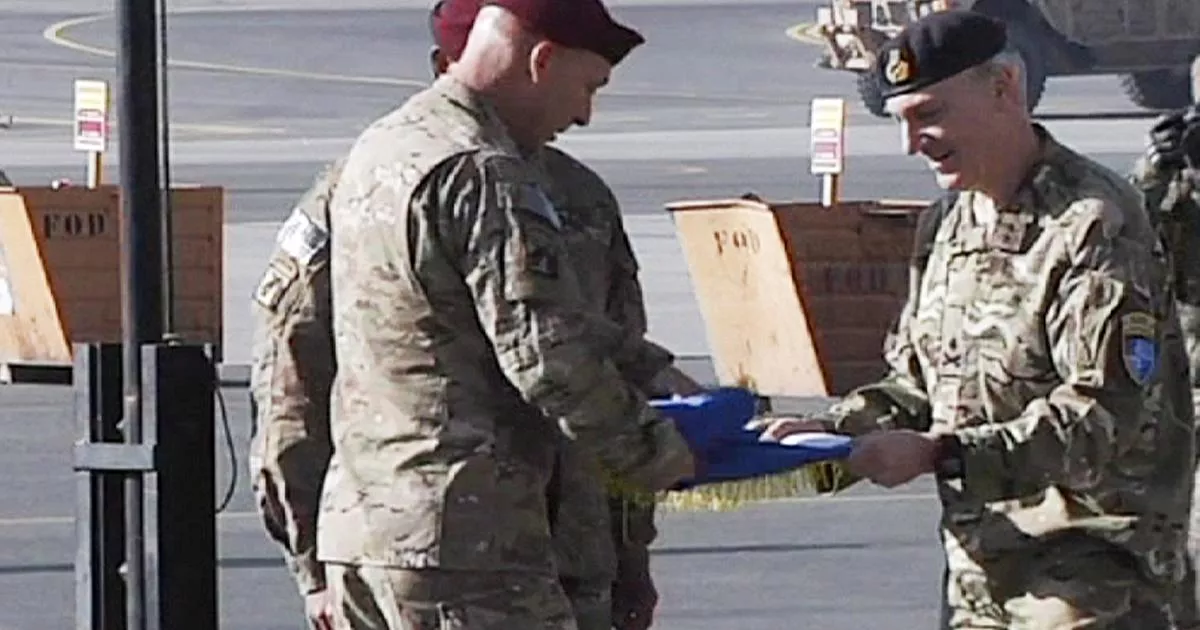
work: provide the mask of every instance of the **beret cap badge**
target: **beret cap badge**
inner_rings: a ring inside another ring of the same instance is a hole
[[[885,67],[885,76],[889,83],[894,85],[902,83],[909,79],[912,74],[911,64],[905,57],[901,48],[894,48],[887,51],[888,56]]]

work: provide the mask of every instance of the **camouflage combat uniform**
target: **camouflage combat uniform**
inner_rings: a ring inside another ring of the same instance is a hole
[[[950,628],[1066,628],[1091,620],[1103,628],[1168,628],[1164,603],[1182,578],[1185,530],[1192,488],[1193,426],[1185,359],[1162,248],[1134,190],[1120,177],[1057,143],[1042,127],[1036,127],[1043,144],[1039,162],[1010,206],[998,209],[991,229],[977,218],[991,203],[976,192],[961,193],[937,226],[927,262],[886,345],[890,376],[858,389],[830,409],[826,420],[837,429],[854,435],[894,427],[954,434],[962,444],[962,475],[940,474],[936,483],[943,508],[940,530],[947,564]]]
[[[323,567],[316,556],[316,521],[321,485],[331,452],[329,429],[329,400],[335,369],[332,340],[328,259],[327,202],[342,167],[337,162],[318,177],[277,233],[276,245],[255,294],[252,309],[255,340],[252,354],[251,393],[253,429],[249,461],[251,483],[258,510],[270,537],[283,547],[285,558],[302,595],[326,589]]]
[[[649,395],[655,395],[653,378],[673,363],[674,357],[667,349],[645,341],[648,327],[637,261],[614,194],[597,174],[556,148],[546,147],[536,163],[547,186],[548,197],[561,216],[570,258],[588,308],[617,324],[611,343],[613,356],[625,380]],[[610,630],[612,626],[612,587],[617,577],[618,561],[642,562],[655,536],[654,505],[606,495],[601,471],[593,458],[586,455],[579,446],[564,438],[556,487],[550,491],[559,504],[553,519],[554,547],[560,576],[574,607],[580,630]]]
[[[0,186],[12,186],[13,184],[11,180],[7,176],[3,170],[0,170]]]
[[[1188,355],[1194,404],[1200,405],[1200,173],[1188,168],[1163,170],[1144,158],[1138,160],[1131,174],[1132,182],[1141,189],[1151,221],[1158,226],[1171,254],[1172,270],[1183,337]],[[1197,583],[1196,566],[1200,559],[1200,512],[1197,508],[1200,496],[1194,496],[1191,523],[1193,532],[1189,538],[1188,561],[1186,578],[1180,589],[1175,611],[1180,630],[1200,630],[1200,591]],[[1200,408],[1195,413],[1200,417]]]
[[[281,228],[267,271],[254,297],[255,338],[252,389],[256,423],[250,463],[254,495],[270,536],[281,545],[302,594],[325,589],[324,573],[316,557],[315,530],[319,487],[330,458],[328,402],[334,372],[328,270],[328,200],[342,167],[340,161],[320,175]],[[550,199],[563,216],[572,262],[591,307],[621,326],[616,355],[627,380],[652,394],[651,379],[674,361],[671,352],[644,341],[647,325],[636,260],[614,194],[596,174],[560,150],[546,148],[541,163],[551,187]],[[595,463],[564,438],[557,483],[549,493],[555,500],[553,536],[559,574],[582,630],[612,628],[612,588],[619,560],[642,563],[655,536],[654,505],[607,497]]]
[[[368,128],[353,147],[331,205],[333,310],[337,364],[331,418],[334,449],[321,500],[317,544],[334,592],[344,606],[375,605],[394,628],[405,618],[417,627],[576,628],[558,581],[548,523],[547,489],[563,435],[606,468],[635,484],[659,490],[690,473],[691,456],[683,436],[651,409],[608,357],[624,348],[618,326],[589,311],[560,231],[561,219],[545,195],[545,178],[517,149],[490,107],[451,77],[444,77]]]

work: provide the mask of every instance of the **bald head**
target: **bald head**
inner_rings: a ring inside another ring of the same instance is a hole
[[[503,119],[512,137],[527,150],[536,150],[573,125],[587,125],[591,117],[592,101],[597,90],[608,82],[613,65],[603,56],[590,50],[565,46],[528,30],[514,13],[502,6],[485,5],[477,12],[462,53],[448,71],[461,82],[489,99]]]

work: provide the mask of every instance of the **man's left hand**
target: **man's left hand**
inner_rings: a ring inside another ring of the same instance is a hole
[[[874,483],[889,488],[904,484],[920,475],[934,472],[938,447],[932,435],[909,430],[893,430],[868,434],[856,439],[853,451],[847,461],[848,467],[853,474],[870,479]]]
[[[655,608],[658,602],[658,593],[652,580],[649,563],[649,550],[643,548],[635,550],[623,550],[618,565],[618,574],[613,590],[613,623],[616,630],[646,630],[651,626]]]

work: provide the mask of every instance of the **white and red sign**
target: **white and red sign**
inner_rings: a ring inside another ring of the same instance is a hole
[[[81,79],[74,82],[74,150],[98,153],[103,153],[107,148],[109,133],[108,115],[109,111],[109,95],[107,82]]]
[[[811,108],[810,139],[810,155],[811,173],[815,175],[841,175],[844,169],[845,149],[845,129],[846,107],[844,99],[830,98],[817,98],[812,101]]]

